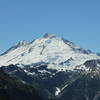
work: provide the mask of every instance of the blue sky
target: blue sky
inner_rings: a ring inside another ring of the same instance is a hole
[[[74,42],[84,48],[90,49],[95,52],[100,52],[100,6],[100,0],[0,0],[0,53],[4,51],[14,44],[21,40],[31,41],[32,40],[37,38],[41,36],[45,33],[53,33],[58,35],[59,36]]]

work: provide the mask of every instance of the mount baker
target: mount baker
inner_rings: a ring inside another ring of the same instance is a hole
[[[60,38],[53,34],[45,34],[44,36],[29,43],[25,42],[26,41],[21,41],[17,44],[13,46],[5,52],[4,53],[0,55],[0,67],[8,74],[12,77],[16,78],[25,84],[28,84],[34,87],[38,92],[40,96],[47,99],[70,100],[100,100],[100,85],[99,87],[100,79],[100,55],[89,50],[84,49],[67,40]]]

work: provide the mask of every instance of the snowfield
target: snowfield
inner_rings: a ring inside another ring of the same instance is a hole
[[[82,48],[67,40],[65,40],[61,38],[59,38],[52,34],[45,34],[43,37],[33,41],[30,43],[26,43],[25,41],[21,41],[16,45],[12,46],[10,49],[0,56],[0,66],[6,65],[5,66],[12,64],[19,64],[22,68],[22,65],[31,65],[35,63],[43,62],[48,63],[48,69],[55,69],[59,71],[63,70],[64,72],[67,68],[67,70],[72,70],[76,67],[75,66],[83,64],[85,61],[93,59],[100,59],[100,55],[99,57],[96,53],[89,52],[89,50],[86,50]]]

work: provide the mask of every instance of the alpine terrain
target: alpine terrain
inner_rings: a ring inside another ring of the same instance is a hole
[[[46,100],[96,100],[100,100],[100,55],[89,50],[84,49],[67,40],[60,38],[53,34],[49,34],[47,33],[42,37],[38,39],[34,40],[30,43],[28,43],[25,41],[21,41],[17,44],[13,46],[5,52],[4,53],[0,55],[0,65],[1,69],[11,77],[15,78],[15,79],[20,81],[24,84],[32,86],[38,93],[39,95],[40,96]]]

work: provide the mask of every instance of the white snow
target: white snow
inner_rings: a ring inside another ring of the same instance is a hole
[[[35,72],[30,72],[26,70],[23,71],[27,73],[27,75],[35,75]]]
[[[85,61],[93,59],[100,59],[100,56],[97,56],[97,55],[93,53],[89,54],[79,53],[81,52],[76,52],[76,51],[72,49],[72,46],[76,49],[79,48],[78,46],[74,45],[69,46],[69,43],[67,44],[66,45],[62,39],[57,37],[52,38],[50,38],[54,36],[52,35],[47,35],[49,36],[45,38],[45,37],[40,38],[28,44],[22,45],[19,47],[13,50],[12,50],[6,54],[1,56],[0,57],[0,66],[4,65],[15,64],[19,64],[22,69],[24,67],[21,65],[30,65],[34,63],[42,62],[49,63],[48,68],[49,69],[55,69],[59,71],[74,70],[75,68],[75,66],[83,64]],[[71,58],[74,59],[70,61],[68,65],[68,63],[65,63],[61,65],[60,63],[67,61],[67,60]],[[24,44],[22,41],[21,44]]]
[[[60,91],[61,93],[60,88],[56,87],[56,89],[55,96],[59,95]]]
[[[69,85],[67,84],[63,87],[62,87],[61,91],[62,91]]]

